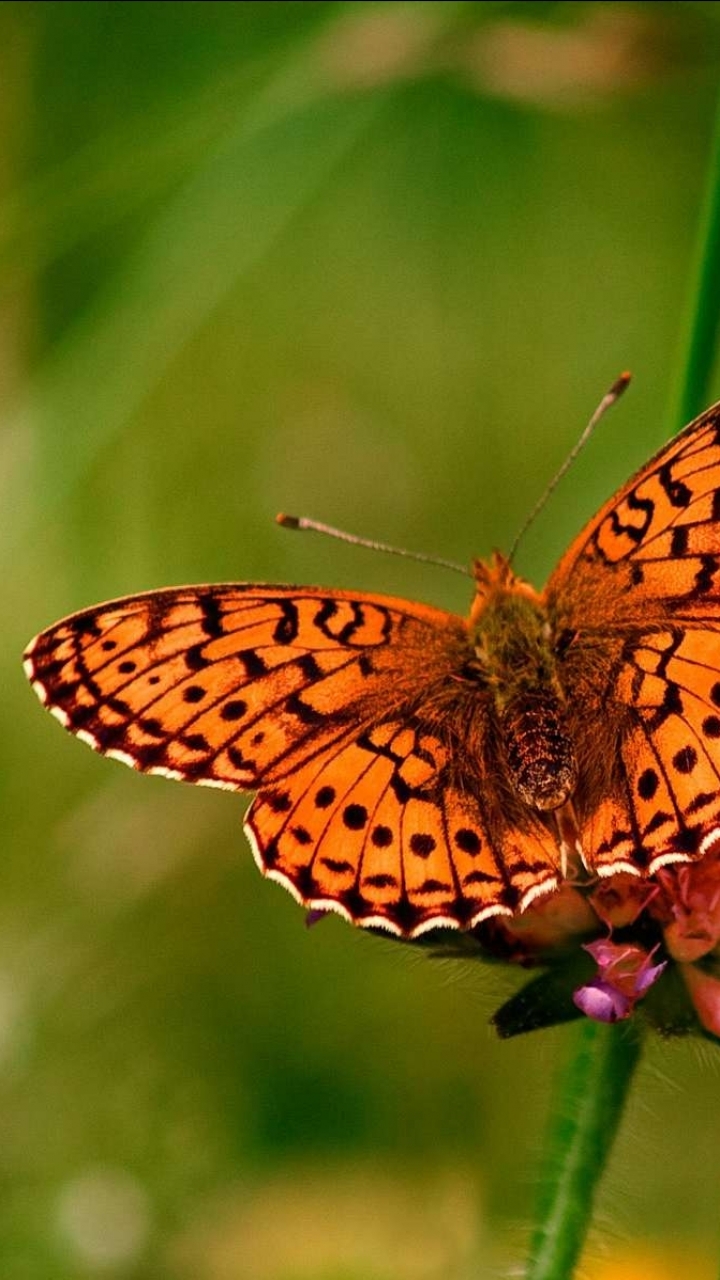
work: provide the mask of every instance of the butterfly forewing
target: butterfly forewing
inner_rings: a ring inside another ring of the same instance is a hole
[[[716,404],[671,441],[604,505],[571,545],[547,584],[549,608],[569,626],[581,619],[586,629],[613,623],[640,626],[655,613],[660,621],[671,615],[688,620],[716,618],[720,597],[720,408]]]
[[[369,602],[334,593],[238,586],[181,589],[128,598],[78,614],[41,634],[29,649],[25,665],[40,697],[68,727],[105,753],[124,754],[136,769],[174,772],[191,781],[243,789],[288,770],[348,732],[379,697],[401,697],[400,685],[408,674],[402,656],[425,674],[442,655],[438,637],[445,635],[446,661],[463,633],[460,619],[452,632],[439,628],[434,610],[415,617],[403,603],[385,597]]]
[[[700,857],[720,834],[720,407],[715,405],[667,445],[603,507],[569,549],[547,585],[548,606],[557,634],[573,637],[560,670],[569,696],[573,732],[583,761],[583,780],[577,800],[586,859],[601,875],[626,870],[649,875],[665,864]],[[596,709],[591,722],[585,713],[588,705]]]

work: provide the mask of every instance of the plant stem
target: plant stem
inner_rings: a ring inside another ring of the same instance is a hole
[[[720,335],[720,107],[719,103],[703,201],[681,345],[679,368],[675,391],[671,399],[670,434],[674,433],[694,418],[705,406],[709,397],[709,386]]]
[[[594,1195],[616,1133],[641,1047],[641,1034],[637,1020],[609,1026],[583,1018],[576,1028],[577,1038],[569,1059],[560,1071],[554,1092],[556,1105],[548,1127],[545,1162],[541,1172],[536,1212],[536,1222],[526,1280],[570,1280],[580,1255],[590,1221]]]

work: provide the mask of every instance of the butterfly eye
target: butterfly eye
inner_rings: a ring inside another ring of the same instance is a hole
[[[558,659],[563,658],[568,650],[575,641],[578,634],[576,630],[565,628],[559,634],[555,642],[555,654]]]

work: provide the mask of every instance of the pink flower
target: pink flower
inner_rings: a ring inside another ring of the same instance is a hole
[[[598,964],[598,975],[591,982],[580,987],[573,993],[573,1001],[582,1012],[598,1021],[613,1022],[626,1018],[632,1013],[636,1003],[646,992],[666,968],[667,961],[662,961],[654,966],[651,962],[657,947],[649,954],[641,946],[619,944],[606,940],[599,940],[583,947]]]
[[[657,876],[660,892],[655,912],[664,923],[663,934],[666,947],[673,958],[681,962],[693,962],[716,948],[720,939],[720,860],[717,853],[708,852],[699,862],[661,870]]]
[[[720,978],[713,975],[696,964],[681,964],[680,970],[699,1021],[704,1029],[713,1036],[720,1037]]]

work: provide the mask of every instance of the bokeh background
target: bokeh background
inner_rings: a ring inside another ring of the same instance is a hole
[[[85,750],[43,713],[23,681],[19,656],[29,637],[64,613],[124,593],[187,581],[259,579],[381,589],[465,612],[470,587],[449,573],[278,530],[276,510],[301,511],[384,540],[462,560],[507,545],[609,383],[627,366],[636,380],[526,539],[518,563],[540,582],[583,520],[669,433],[692,257],[720,82],[720,6],[712,3],[80,3],[0,5],[0,570],[2,577],[2,857],[0,861],[0,1274],[10,1280],[459,1280],[516,1274],[526,1245],[534,1172],[555,1064],[570,1044],[568,1028],[499,1044],[487,1020],[512,984],[498,972],[439,963],[329,918],[310,931],[290,897],[258,875],[240,828],[243,798],[136,775]],[[720,1058],[694,1042],[650,1046],[604,1184],[583,1271],[592,1280],[703,1278],[716,1274],[720,1172]]]

